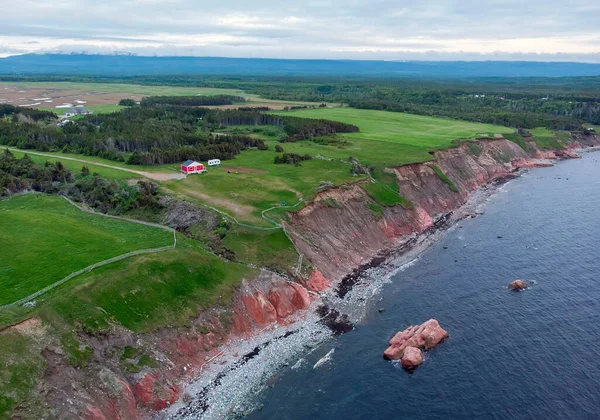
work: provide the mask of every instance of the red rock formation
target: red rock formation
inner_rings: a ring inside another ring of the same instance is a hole
[[[411,370],[416,368],[423,363],[423,355],[421,350],[415,347],[406,347],[401,358],[401,363],[402,367],[408,370]]]
[[[146,374],[135,386],[135,394],[139,403],[143,406],[151,408],[156,411],[163,410],[178,400],[181,389],[178,386],[167,381],[161,380],[157,374],[151,373],[153,374]]]
[[[298,285],[290,283],[282,283],[270,289],[269,294],[269,302],[272,304],[276,311],[277,316],[280,321],[295,313],[299,310],[308,308],[310,306],[311,300],[306,289]]]
[[[436,346],[442,341],[450,335],[445,330],[441,328],[437,320],[431,319],[420,325],[409,327],[403,331],[397,333],[389,342],[390,346],[384,351],[384,357],[389,360],[401,360],[406,349],[410,347],[414,347],[418,349],[430,349]],[[414,358],[414,351],[411,350],[412,354],[409,357]]]
[[[540,160],[522,159],[524,160],[519,159],[519,160],[513,162],[513,166],[517,168],[523,169],[524,168],[533,168],[550,167],[554,165],[553,163],[546,160]]]
[[[314,270],[311,274],[311,276],[307,282],[305,282],[306,287],[310,290],[315,292],[319,292],[329,288],[331,284],[324,276],[319,270]]]
[[[520,291],[524,290],[528,288],[528,284],[522,280],[515,280],[509,284],[508,288],[514,291]]]
[[[256,291],[251,294],[244,294],[241,298],[248,314],[253,321],[258,325],[262,327],[277,320],[277,311],[261,291]]]

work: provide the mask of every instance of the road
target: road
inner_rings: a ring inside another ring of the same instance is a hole
[[[42,153],[28,150],[24,150],[12,148],[7,149],[15,152],[26,153],[28,154],[53,158],[59,160],[65,160],[74,161],[86,164],[104,167],[131,173],[147,178],[158,181],[165,181],[182,179],[186,177],[184,174],[176,172],[152,172],[140,171],[107,164],[80,159],[55,155],[46,153]]]

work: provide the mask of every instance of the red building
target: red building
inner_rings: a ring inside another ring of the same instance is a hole
[[[203,164],[190,160],[188,160],[182,164],[181,167],[182,172],[187,174],[200,173],[205,172],[206,170]]]

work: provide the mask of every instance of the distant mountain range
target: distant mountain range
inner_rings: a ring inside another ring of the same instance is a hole
[[[122,55],[48,54],[27,54],[0,59],[0,74],[23,75],[113,76],[189,75],[274,76],[349,76],[440,78],[503,77],[549,77],[594,76],[600,75],[600,64],[568,62],[480,61],[467,62],[463,61],[442,62],[408,61],[311,60],[193,57],[153,57]]]

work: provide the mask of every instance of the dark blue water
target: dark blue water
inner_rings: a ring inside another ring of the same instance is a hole
[[[503,187],[486,205],[484,215],[463,222],[423,256],[418,263],[397,274],[392,283],[384,287],[382,300],[356,329],[323,347],[318,354],[311,355],[305,369],[285,371],[274,386],[259,397],[264,406],[253,418],[278,419],[447,419],[600,419],[600,175],[600,153],[590,153],[582,159],[563,162],[552,168],[537,169]],[[393,334],[411,324],[420,323],[435,317],[452,337],[427,354],[424,364],[411,374],[382,359],[382,353]],[[516,278],[537,282],[531,289],[520,293],[509,292],[505,286]],[[332,363],[314,370],[312,364],[332,347],[336,347]],[[378,307],[386,307],[385,313],[377,313]]]

